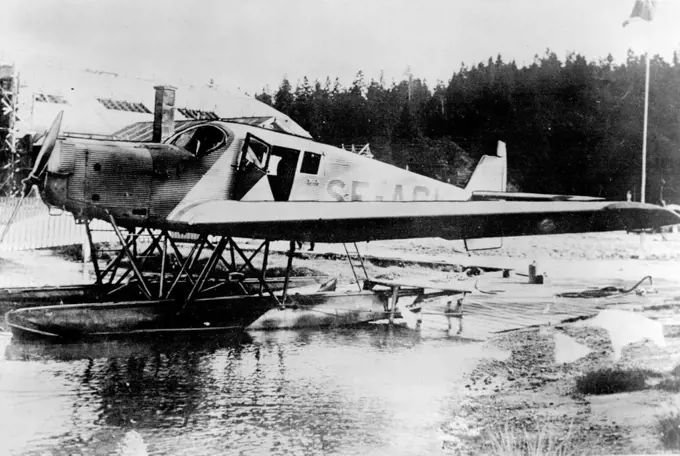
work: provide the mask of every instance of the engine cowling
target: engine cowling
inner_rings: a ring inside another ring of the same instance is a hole
[[[110,214],[120,221],[129,221],[137,225],[143,225],[150,215],[150,204],[153,179],[167,179],[168,169],[194,156],[172,145],[93,140],[74,138],[66,138],[58,141],[49,160],[42,195],[45,203],[70,211],[77,216],[91,218],[105,218]]]

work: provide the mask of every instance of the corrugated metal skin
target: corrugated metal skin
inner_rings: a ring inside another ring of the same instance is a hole
[[[74,145],[72,142],[64,141],[59,142],[59,151],[54,150],[53,154],[59,153],[59,158],[58,165],[57,169],[48,169],[52,172],[65,173],[72,173],[75,168],[75,162],[76,150]]]
[[[85,141],[87,161],[85,175],[87,184],[84,200],[106,208],[125,217],[143,220],[148,216],[152,172],[153,172],[151,156],[147,149],[130,144],[124,144],[113,142]]]
[[[225,174],[227,184],[225,188],[224,198],[228,199],[232,199],[236,180],[236,172],[238,164],[238,160],[246,138],[235,138],[230,146],[223,159],[222,166],[227,165],[228,169]]]
[[[221,200],[226,199],[233,189],[233,181],[234,167],[240,146],[241,141],[234,141],[232,132],[227,131],[228,137],[226,145],[222,148],[214,151],[208,155],[187,163],[181,167],[179,173],[171,176],[166,179],[155,177],[152,182],[151,201],[150,208],[152,218],[164,219],[182,202],[202,200]]]
[[[63,142],[63,146],[70,145],[74,151],[75,162],[74,163],[73,174],[69,180],[68,189],[68,194],[69,198],[79,201],[84,201],[86,192],[89,190],[89,186],[85,179],[87,163],[86,153],[86,149],[81,141],[74,143],[67,140]]]

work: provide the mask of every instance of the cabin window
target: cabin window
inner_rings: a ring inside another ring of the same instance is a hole
[[[320,154],[309,152],[305,152],[304,154],[300,172],[307,174],[318,174],[321,156]]]
[[[213,125],[204,125],[187,130],[179,135],[172,143],[177,146],[186,150],[198,157],[202,157],[222,147],[226,144],[227,134],[221,129]]]

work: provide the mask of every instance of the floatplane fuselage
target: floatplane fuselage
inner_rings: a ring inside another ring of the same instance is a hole
[[[146,227],[186,232],[203,232],[207,229],[213,234],[219,234],[220,227],[199,226],[190,215],[195,215],[197,208],[209,202],[213,207],[221,202],[276,203],[259,205],[245,204],[234,206],[231,211],[243,210],[257,220],[253,211],[275,208],[279,211],[295,210],[314,211],[320,207],[285,204],[293,203],[468,201],[471,197],[471,191],[419,175],[394,166],[305,138],[234,122],[210,121],[182,128],[162,144],[64,138],[57,141],[48,161],[41,195],[47,204],[67,210],[80,219],[100,218],[109,221],[111,216],[122,226]],[[330,232],[304,229],[286,233],[273,229],[266,233],[246,233],[235,224],[227,232],[250,236],[303,240],[333,239],[338,236],[337,227]],[[504,155],[492,165],[496,188],[478,188],[478,190],[504,190]],[[235,214],[234,219],[244,219]]]

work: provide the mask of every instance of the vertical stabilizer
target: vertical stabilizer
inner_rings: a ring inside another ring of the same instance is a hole
[[[465,189],[470,192],[479,191],[506,192],[507,186],[507,166],[506,147],[504,142],[499,141],[496,156],[491,156],[487,155],[483,156],[474,171]]]

